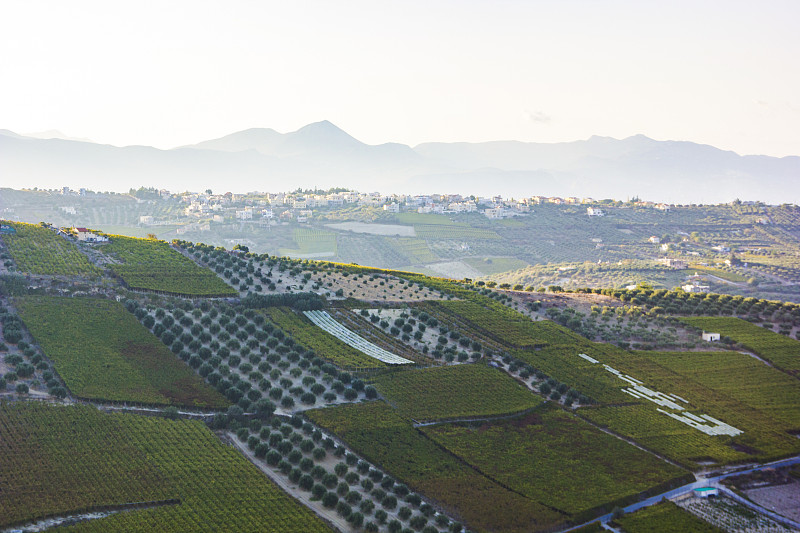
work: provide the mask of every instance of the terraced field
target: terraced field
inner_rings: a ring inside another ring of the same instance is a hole
[[[102,246],[102,251],[120,262],[111,265],[111,269],[130,287],[134,289],[155,291],[184,296],[204,296],[209,297],[236,296],[238,293],[210,270],[199,266],[162,241],[113,235],[110,242]]]
[[[746,355],[733,352],[685,352],[665,353],[653,352],[617,353],[609,352],[601,362],[644,382],[649,389],[675,395],[683,400],[674,401],[686,411],[678,411],[656,405],[645,399],[623,404],[582,408],[578,413],[692,468],[702,464],[722,464],[752,460],[764,461],[800,452],[800,442],[789,433],[800,430],[800,382]],[[731,436],[706,434],[664,414],[668,411],[680,416],[707,414],[716,419],[730,424],[742,433]],[[619,388],[631,388],[630,384],[616,377]]]
[[[399,365],[412,363],[413,362],[390,352],[366,340],[362,337],[345,327],[330,316],[327,312],[318,310],[314,311],[305,311],[304,315],[316,325],[346,344],[371,357],[389,365]]]
[[[728,337],[769,361],[778,367],[796,373],[800,373],[800,342],[738,318],[726,317],[689,317],[679,319],[689,325],[710,332],[715,332]]]
[[[38,225],[3,221],[3,225],[8,224],[16,230],[16,234],[7,234],[0,236],[0,240],[7,248],[18,269],[22,272],[33,274],[72,276],[85,276],[94,277],[100,274],[100,270],[90,263],[86,255],[80,252],[75,244],[66,238],[56,234],[54,230]]]
[[[116,506],[127,503],[175,499],[171,504],[146,509],[132,510],[62,528],[66,531],[96,532],[123,531],[133,532],[264,531],[300,531],[312,533],[333,531],[308,509],[293,500],[264,476],[233,448],[225,445],[200,422],[168,420],[129,414],[107,414],[89,406],[52,406],[36,403],[16,403],[12,405],[0,404],[0,424],[3,428],[3,446],[0,450],[0,483],[4,496],[0,501],[0,527],[53,514],[71,514],[100,506]]]
[[[418,421],[423,421],[508,414],[520,412],[541,405],[542,399],[500,371],[481,364],[460,365],[409,370],[384,374],[375,378],[374,385],[401,413]]]
[[[652,495],[694,480],[692,475],[597,429],[585,422],[557,408],[548,408],[514,419],[474,425],[458,424],[425,427],[421,430],[438,443],[493,479],[542,504],[573,516],[599,514],[602,508],[608,510],[635,500],[638,494],[649,490]]]
[[[699,533],[723,533],[724,531],[700,519],[671,502],[666,501],[614,520],[614,525],[620,526],[625,533],[649,533],[653,532],[668,533],[682,533],[686,532]]]
[[[320,328],[303,316],[297,314],[288,309],[271,307],[264,311],[267,317],[282,329],[290,333],[297,342],[337,365],[349,369],[372,369],[385,367],[386,363],[365,354],[343,342]]]
[[[416,491],[439,504],[450,513],[464,521],[469,528],[478,531],[502,531],[510,533],[526,533],[549,530],[566,520],[566,516],[512,491],[484,476],[443,450],[415,429],[384,402],[370,402],[309,411],[307,414],[311,420],[341,437],[348,445],[371,462],[382,466],[387,473]]]
[[[167,348],[116,301],[86,298],[35,297],[31,296],[16,300],[21,317],[46,356],[52,360],[56,369],[72,393],[81,398],[109,401],[180,405],[217,408],[228,406],[227,400],[204,382],[184,363],[172,354]]]

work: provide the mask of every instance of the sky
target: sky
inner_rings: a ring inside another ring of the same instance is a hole
[[[287,133],[314,121],[329,120],[365,143],[512,140],[540,142],[572,141],[596,135],[622,138],[641,133],[658,140],[685,140],[708,144],[743,154],[800,155],[800,1],[671,1],[529,0],[279,1],[63,1],[3,0],[0,4],[0,127],[23,134],[56,129],[69,135],[115,145],[145,144],[168,149],[255,127],[267,127]]]

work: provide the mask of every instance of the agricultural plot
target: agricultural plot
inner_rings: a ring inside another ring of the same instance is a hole
[[[94,407],[84,406],[57,408],[34,402],[0,403],[0,426],[2,430],[3,445],[0,449],[0,490],[4,496],[0,500],[0,528],[45,516],[67,514],[98,507],[119,505],[130,502],[145,501],[155,502],[178,498],[179,494],[171,481],[136,447],[127,440],[117,440],[118,417],[101,415]],[[70,430],[69,438],[62,440],[66,427]]]
[[[69,513],[99,506],[176,499],[174,504],[119,513],[101,519],[85,521],[63,529],[67,531],[100,532],[116,531],[167,532],[224,531],[302,531],[312,533],[331,531],[321,520],[274,485],[234,449],[223,444],[201,422],[177,421],[127,414],[107,414],[87,406],[56,407],[38,404],[17,404],[0,407],[0,423],[4,428],[4,444],[9,443],[17,453],[10,453],[5,446],[0,452],[4,468],[0,470],[0,482],[4,495],[0,505],[15,514],[0,512],[0,525],[56,513]]]
[[[389,373],[376,377],[374,384],[387,400],[397,407],[400,412],[418,421],[497,415],[520,412],[541,405],[542,399],[499,370],[478,364],[472,364],[420,369]]]
[[[681,463],[694,467],[705,464],[724,464],[757,459],[763,461],[800,452],[800,442],[789,433],[800,429],[800,382],[744,354],[725,352],[690,352],[674,353],[640,352],[629,354],[608,352],[595,368],[606,362],[623,375],[631,377],[653,393],[648,397],[629,396],[632,401],[626,404],[586,407],[579,410],[581,415],[628,437]],[[637,386],[617,376],[618,387],[630,390]],[[716,431],[720,423],[735,426],[735,432]],[[693,425],[677,418],[688,418],[695,421]],[[698,420],[708,414],[712,419]]]
[[[437,262],[438,258],[430,249],[426,241],[416,238],[387,238],[387,241],[401,253],[407,257],[409,264],[416,264]]]
[[[450,301],[437,303],[434,307],[439,307],[456,316],[468,324],[469,328],[485,334],[491,339],[513,348],[540,348],[549,345],[575,344],[577,335],[549,321],[535,322],[524,315],[499,304],[488,308],[474,302],[466,301]]]
[[[299,343],[306,348],[314,351],[322,357],[343,368],[350,369],[367,369],[382,368],[386,366],[384,362],[363,353],[347,344],[313,324],[310,320],[287,309],[277,308],[269,308],[264,311],[268,318],[281,328],[286,331]]]
[[[77,247],[76,245],[65,238],[56,234],[53,230],[38,225],[21,223],[7,223],[15,229],[17,233],[1,235],[0,238],[7,248],[18,269],[22,272],[41,275],[84,276],[97,276],[100,272]]]
[[[751,323],[737,318],[727,317],[688,317],[679,319],[689,325],[710,332],[715,332],[728,337],[782,369],[796,373],[800,372],[800,341],[794,340]]]
[[[331,257],[336,255],[337,249],[336,244],[337,240],[337,236],[335,232],[325,230],[302,228],[294,229],[293,237],[298,249],[289,249],[281,248],[279,252],[281,256],[306,257]]]
[[[411,423],[401,418],[389,405],[382,402],[373,402],[307,411],[311,420],[341,437],[352,449],[374,464],[381,465],[384,470],[398,480],[441,506],[450,513],[460,518],[472,530],[518,533],[549,530],[566,521],[566,516],[512,491],[481,474],[441,448],[412,427]]]
[[[458,240],[462,241],[481,240],[499,240],[502,238],[496,232],[487,229],[471,227],[466,225],[443,225],[415,224],[414,229],[418,238],[433,240]]]
[[[52,360],[57,371],[73,394],[81,398],[109,401],[132,402],[151,404],[170,404],[217,408],[226,406],[228,402],[218,393],[208,386],[116,301],[83,298],[26,297],[16,301],[20,316],[47,357]]]
[[[401,224],[422,225],[456,226],[465,226],[466,224],[453,221],[445,215],[425,213],[404,212],[394,215],[394,219]]]
[[[384,363],[391,365],[397,365],[408,364],[414,362],[383,349],[368,341],[359,335],[348,329],[335,320],[325,311],[305,311],[304,314],[313,323],[346,344],[367,355]]]
[[[116,235],[111,237],[111,242],[103,245],[102,250],[121,262],[110,266],[112,270],[132,289],[149,290],[184,296],[204,296],[209,297],[236,296],[237,292],[208,269],[199,266],[162,241],[132,238]]]
[[[623,506],[645,491],[653,495],[694,480],[692,475],[595,428],[589,424],[557,408],[548,408],[518,418],[480,425],[453,424],[424,427],[422,431],[438,443],[489,477],[542,504],[577,518],[572,521],[578,522],[616,506]]]
[[[688,532],[697,533],[724,533],[725,530],[720,529],[704,521],[679,507],[675,503],[668,501],[648,507],[614,520],[613,524],[622,528],[625,533],[684,533]]]

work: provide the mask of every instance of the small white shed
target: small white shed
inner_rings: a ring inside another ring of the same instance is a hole
[[[715,342],[720,340],[720,335],[719,333],[707,332],[703,331],[702,334],[702,338],[704,341],[711,342]]]

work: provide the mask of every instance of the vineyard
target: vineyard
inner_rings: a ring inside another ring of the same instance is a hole
[[[86,521],[62,529],[66,531],[152,531],[175,532],[215,531],[302,531],[311,533],[332,531],[309,510],[293,500],[265,477],[233,448],[224,445],[201,423],[122,414],[105,414],[91,407],[53,407],[44,405],[24,404],[0,408],[0,420],[15,438],[13,446],[17,453],[9,454],[6,447],[1,451],[4,465],[13,465],[13,469],[0,468],[0,482],[4,495],[0,507],[9,506],[16,514],[0,513],[6,523],[94,507],[177,498],[176,504],[114,514],[103,519]],[[32,448],[29,438],[44,445]],[[15,500],[6,498],[13,491]]]
[[[541,397],[534,394],[498,370],[479,364],[461,365],[410,370],[384,374],[375,378],[375,387],[403,414],[419,421],[498,415],[519,412],[542,404]]]
[[[656,531],[663,533],[683,533],[687,532],[698,533],[723,533],[724,531],[696,517],[692,514],[682,509],[672,502],[667,501],[644,509],[639,510],[633,513],[614,520],[614,525],[621,527],[625,533],[648,533]]]
[[[154,336],[117,302],[99,299],[80,298],[32,297],[19,298],[16,302],[23,320],[36,341],[50,359],[72,393],[81,398],[111,401],[151,404],[170,404],[217,408],[227,406],[227,401],[192,372],[190,368],[177,358]]]
[[[387,364],[394,365],[399,365],[411,363],[413,362],[390,352],[366,340],[357,334],[343,326],[329,315],[326,311],[314,310],[314,311],[304,311],[305,316],[313,323],[346,344],[371,357]]]
[[[567,519],[564,515],[505,488],[496,482],[482,475],[442,449],[415,429],[389,406],[381,401],[314,410],[307,413],[311,420],[341,437],[348,445],[371,462],[382,466],[384,470],[409,487],[436,502],[449,512],[461,518],[471,529],[479,531],[501,531],[511,533],[526,533],[549,530]]]
[[[598,514],[601,508],[609,509],[635,499],[638,494],[649,490],[657,494],[667,486],[678,486],[694,479],[690,474],[597,429],[585,422],[559,409],[549,408],[515,419],[480,425],[441,425],[422,428],[429,437],[491,478],[536,501],[572,516]]]
[[[282,329],[288,332],[296,341],[307,349],[312,350],[328,360],[341,367],[349,369],[365,369],[384,368],[386,364],[357,350],[316,326],[306,318],[293,312],[286,308],[271,307],[264,311],[267,317]]]
[[[794,372],[800,372],[800,341],[794,340],[751,323],[737,318],[725,317],[692,317],[688,318],[681,318],[682,322],[705,331],[715,332],[728,337],[782,369]]]
[[[179,493],[171,482],[149,459],[142,451],[125,439],[118,439],[119,417],[103,416],[93,407],[53,408],[40,403],[0,403],[0,425],[3,445],[0,449],[0,493],[0,528],[46,516],[72,513],[92,508],[119,505],[130,502],[161,501],[179,497]]]
[[[130,287],[134,289],[155,291],[178,295],[215,297],[224,296],[234,296],[238,293],[211,271],[196,264],[162,241],[119,236],[111,236],[111,242],[103,246],[102,250],[121,262],[111,265],[111,269]]]
[[[732,423],[744,433],[734,437],[706,435],[674,421],[646,404],[634,405],[595,406],[579,409],[580,415],[633,439],[645,446],[688,466],[735,463],[756,459],[764,461],[800,452],[800,443],[789,432],[795,430],[800,416],[800,382],[746,355],[722,352],[690,352],[676,353],[636,352],[635,356],[609,353],[606,360],[615,367],[637,377],[656,390],[675,393],[689,402],[686,407],[691,413],[707,413],[718,419]],[[618,386],[627,385],[620,381]]]
[[[22,272],[41,275],[84,276],[95,277],[101,272],[90,263],[87,257],[79,251],[76,245],[65,238],[56,234],[53,230],[39,225],[20,223],[8,223],[16,230],[16,234],[8,234],[0,236],[12,257],[18,269]]]

